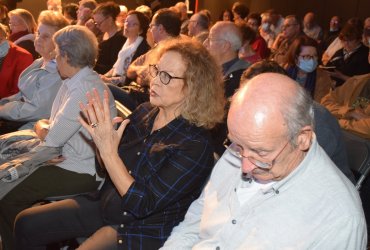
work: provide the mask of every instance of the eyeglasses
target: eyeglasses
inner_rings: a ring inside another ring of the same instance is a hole
[[[36,38],[43,40],[50,40],[52,37],[52,35],[48,34],[40,34],[38,31],[36,34]]]
[[[299,57],[306,61],[310,60],[311,59],[316,59],[319,57],[316,55],[299,55]]]
[[[286,29],[292,26],[299,25],[296,23],[292,23],[294,24],[286,24],[282,26],[282,29]]]
[[[154,78],[158,76],[159,74],[159,78],[163,85],[168,85],[171,80],[174,79],[184,79],[186,78],[179,77],[175,77],[170,75],[168,72],[164,71],[159,71],[157,65],[149,65],[149,74]]]
[[[204,44],[208,44],[212,41],[213,42],[219,42],[225,41],[227,40],[223,39],[212,38],[209,37],[204,40]]]
[[[19,23],[15,23],[9,22],[9,24],[8,22],[9,26],[19,26],[23,24]]]
[[[271,169],[275,161],[284,150],[290,141],[288,140],[285,144],[284,146],[272,160],[268,162],[264,162],[257,160],[254,158],[250,156],[244,156],[243,153],[243,148],[238,145],[234,143],[231,143],[229,146],[225,144],[224,145],[229,152],[236,157],[242,160],[244,158],[246,159],[254,165],[260,168],[265,169]]]
[[[94,19],[94,25],[96,26],[100,26],[104,21],[108,19],[108,17],[104,18],[102,21],[98,22],[97,23]]]
[[[149,29],[153,29],[151,28],[156,27],[159,25],[155,24],[150,24],[149,27]]]

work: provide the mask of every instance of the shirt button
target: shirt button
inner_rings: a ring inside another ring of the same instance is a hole
[[[120,228],[124,228],[124,224],[122,224],[121,223]]]
[[[220,247],[218,246],[217,245],[216,250],[220,250]]]
[[[123,215],[126,216],[127,214],[127,212],[123,212]]]
[[[142,152],[137,152],[138,157],[141,153]]]
[[[234,218],[232,221],[232,224],[236,224],[237,222]]]
[[[123,240],[120,239],[119,241],[118,239],[118,243],[121,244],[123,243]]]

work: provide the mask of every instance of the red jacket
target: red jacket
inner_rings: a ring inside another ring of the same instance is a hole
[[[17,93],[19,91],[18,86],[18,80],[19,76],[23,70],[27,68],[33,61],[33,57],[29,52],[22,48],[9,42],[10,47],[8,53],[5,57],[0,70],[0,99],[6,97],[10,96]]]

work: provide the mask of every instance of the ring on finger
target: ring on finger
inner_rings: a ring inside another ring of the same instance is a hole
[[[94,128],[98,127],[98,123],[92,123],[89,125],[93,128]]]

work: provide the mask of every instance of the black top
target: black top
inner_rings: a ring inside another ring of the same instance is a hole
[[[99,53],[96,64],[94,68],[95,71],[100,74],[104,74],[108,72],[113,66],[117,59],[119,51],[121,50],[126,40],[127,39],[123,36],[123,32],[121,30],[116,32],[113,36],[106,40],[101,41],[99,44]]]
[[[17,42],[17,46],[21,47],[28,51],[28,52],[32,54],[34,60],[40,57],[40,55],[35,51],[34,42],[35,41],[29,40],[24,40],[22,41],[18,43]]]
[[[314,112],[315,128],[314,128],[319,145],[323,148],[326,153],[335,164],[348,178],[353,184],[355,181],[353,174],[350,169],[348,164],[348,160],[345,146],[344,141],[342,135],[341,129],[337,120],[327,109],[318,103],[314,102]]]
[[[344,53],[345,55],[344,49],[341,49],[336,52],[326,66],[335,66],[337,70],[344,74],[348,76],[360,75],[370,73],[370,65],[368,61],[369,48],[361,43],[360,47],[354,52],[347,57],[349,58],[344,59]],[[339,79],[333,79],[337,82],[337,86],[343,85],[344,81]]]
[[[102,211],[105,222],[109,225],[118,225],[118,239],[122,239],[123,244],[119,244],[119,248],[126,249],[157,249],[162,246],[171,233],[173,227],[182,221],[189,206],[199,195],[203,186],[213,167],[213,151],[207,131],[190,123],[181,117],[176,118],[164,127],[151,133],[155,118],[158,113],[158,108],[151,106],[148,102],[137,108],[129,118],[130,122],[125,131],[119,147],[119,154],[125,165],[135,181],[123,197],[119,194],[110,181],[106,182],[102,189]]]

